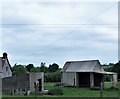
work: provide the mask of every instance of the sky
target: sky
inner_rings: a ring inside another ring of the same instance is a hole
[[[66,61],[70,61],[93,60],[100,60],[101,64],[112,63],[116,63],[118,60],[118,0],[94,0],[90,1],[86,0],[1,0],[0,7],[0,24],[1,22],[0,29],[0,56],[3,52],[7,52],[9,60],[12,66],[16,63],[26,65],[31,63],[39,67],[41,62],[45,62],[47,66],[50,64],[55,63],[59,64],[61,68]]]

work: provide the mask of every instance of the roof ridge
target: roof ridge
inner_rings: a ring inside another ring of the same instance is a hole
[[[80,61],[68,61],[65,63],[70,62],[87,62],[96,61],[100,61],[98,60],[84,60]]]

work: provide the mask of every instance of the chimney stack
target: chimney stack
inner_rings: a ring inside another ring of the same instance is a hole
[[[5,51],[3,54],[3,59],[7,59],[7,53]]]

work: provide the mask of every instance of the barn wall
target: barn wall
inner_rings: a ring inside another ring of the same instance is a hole
[[[103,66],[102,68],[100,64],[97,64],[94,69],[93,71],[98,72],[104,72]]]
[[[76,73],[72,72],[63,72],[62,79],[62,85],[65,86],[75,86],[76,84]]]

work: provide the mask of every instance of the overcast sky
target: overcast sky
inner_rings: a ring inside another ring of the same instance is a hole
[[[102,64],[113,62],[114,63],[118,61],[118,4],[118,0],[104,0],[103,2],[100,0],[89,1],[87,0],[83,2],[83,0],[48,0],[34,0],[1,0],[1,28],[0,36],[1,40],[0,49],[1,56],[3,52],[7,52],[11,65],[18,64],[22,64],[26,65],[30,63],[34,64],[36,66],[40,66],[40,62],[45,62],[46,65],[54,63],[58,64],[62,67],[66,61],[74,60],[75,61],[99,59]]]

